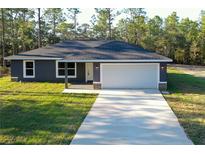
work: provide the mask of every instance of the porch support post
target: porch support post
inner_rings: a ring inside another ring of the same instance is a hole
[[[67,70],[68,66],[67,62],[65,62],[65,63],[65,89],[68,89],[68,68]]]

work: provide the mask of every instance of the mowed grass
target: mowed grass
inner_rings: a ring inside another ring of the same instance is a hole
[[[169,68],[168,71],[168,90],[173,94],[169,95],[164,95],[165,98],[177,116],[179,120],[179,121],[185,130],[185,131],[194,144],[205,144],[205,80],[204,78],[196,77],[193,76],[185,73],[174,68]]]
[[[87,114],[90,109],[96,98],[96,95],[92,94],[61,94],[65,84],[53,83],[30,83],[10,82],[10,77],[4,77],[0,79],[0,144],[69,144],[74,136],[77,130]]]

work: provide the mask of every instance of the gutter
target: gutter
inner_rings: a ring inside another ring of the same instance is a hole
[[[114,63],[117,62],[115,63],[119,62],[123,62],[127,63],[132,62],[173,62],[173,60],[171,59],[163,60],[149,59],[135,60],[68,60],[62,59],[64,60],[58,60],[61,62],[110,62]]]
[[[8,57],[3,58],[6,60],[60,60],[64,58],[52,58],[48,57],[42,58],[37,57],[31,58],[16,58]]]
[[[132,60],[134,59],[128,60],[105,60],[101,59],[97,60],[93,59],[95,60],[71,60],[60,58],[56,58],[46,57],[42,58],[38,57],[29,58],[25,57],[27,58],[20,58],[8,57],[3,58],[6,60],[58,60],[60,62],[106,62],[110,63],[108,62],[113,63],[122,62],[126,63],[135,62],[146,62],[144,63],[149,62],[173,62],[173,60],[168,58],[169,59],[164,60],[166,59],[162,60],[164,59],[142,59]]]

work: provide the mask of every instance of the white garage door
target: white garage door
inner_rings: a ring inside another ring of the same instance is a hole
[[[132,89],[141,88],[154,88],[154,89],[158,88],[159,74],[159,64],[157,63],[148,63],[150,64],[144,63],[123,63],[109,63],[102,63],[101,66],[101,81],[102,87],[103,89],[110,88]]]

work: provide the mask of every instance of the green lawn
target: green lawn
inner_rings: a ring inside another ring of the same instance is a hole
[[[164,95],[165,98],[177,116],[186,133],[194,143],[195,144],[205,144],[205,79],[203,78],[197,77],[191,76],[193,75],[186,74],[181,71],[177,70],[173,68],[169,68],[168,71],[168,90],[173,94],[169,95]]]
[[[96,95],[82,94],[60,94],[64,87],[64,84],[50,83],[28,83],[10,82],[9,77],[0,78],[0,144],[69,144],[96,98]],[[164,96],[177,116],[181,124],[190,138],[196,144],[205,144],[205,79],[186,74],[173,68],[168,68],[168,90],[173,94]]]
[[[10,77],[4,77],[0,79],[0,144],[69,144],[83,120],[90,109],[92,105],[96,98],[96,95],[88,94],[61,94],[65,84],[53,83],[30,83],[10,82]]]

